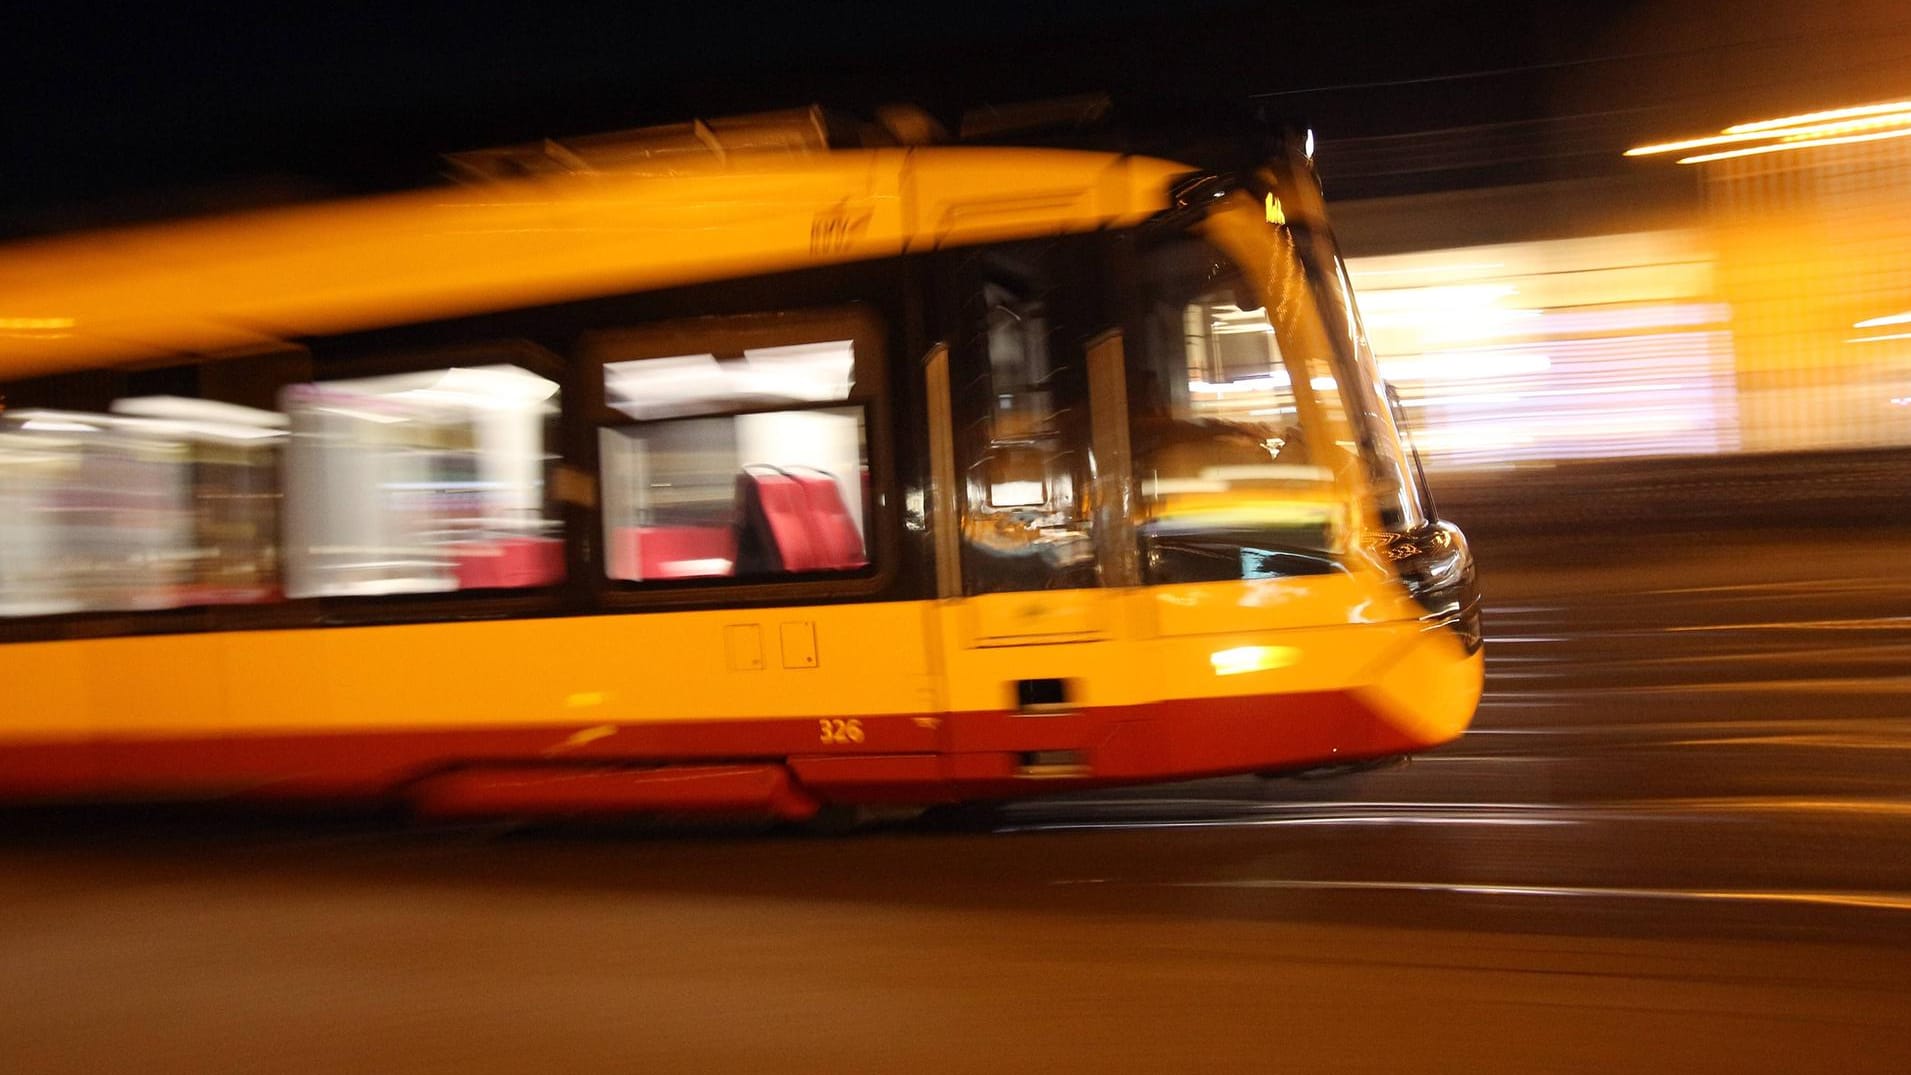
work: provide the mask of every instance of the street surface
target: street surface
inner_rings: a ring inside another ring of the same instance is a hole
[[[836,839],[776,833],[414,827],[386,818],[279,819],[190,810],[15,811],[0,815],[0,1072],[699,1072],[1764,1071],[1911,1071],[1911,535],[1767,530],[1582,541],[1510,536],[1482,548],[1489,605],[1489,694],[1468,737],[1403,767],[1324,779],[1227,779],[1023,804],[963,825],[891,825]]]

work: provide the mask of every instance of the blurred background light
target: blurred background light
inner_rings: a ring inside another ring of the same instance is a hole
[[[1559,203],[1511,187],[1478,196],[1482,208],[1530,200],[1553,208],[1523,226],[1538,239],[1350,257],[1370,343],[1384,375],[1398,387],[1429,467],[1448,469],[1558,460],[1911,446],[1911,334],[1904,300],[1911,292],[1911,140],[1911,102],[1893,101],[1733,124],[1715,135],[1639,146],[1626,154],[1637,157],[1712,146],[1735,148],[1694,158],[1691,193],[1675,212],[1657,211],[1632,231],[1620,195],[1594,192]],[[1343,202],[1343,219],[1359,220],[1366,206]]]

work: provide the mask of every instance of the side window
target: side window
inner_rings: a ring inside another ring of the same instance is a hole
[[[1099,580],[1091,523],[1088,405],[1082,343],[1086,335],[1057,280],[1068,278],[1061,263],[1073,248],[1064,241],[1007,245],[963,254],[954,275],[964,305],[962,329],[952,353],[952,397],[960,497],[964,591],[970,594],[1096,586]]]
[[[317,376],[305,352],[264,355],[154,371],[71,377],[37,393],[70,399],[79,406],[12,406],[0,413],[0,617],[264,603],[299,598],[517,590],[554,585],[564,576],[563,534],[547,483],[558,418],[558,383],[528,366],[554,372],[556,359],[526,345],[495,345],[409,360],[410,372],[333,379]]]
[[[284,469],[285,592],[292,598],[530,588],[557,584],[565,573],[561,528],[547,488],[559,387],[555,381],[509,361],[510,350],[461,356],[458,364],[404,373],[288,385],[279,394],[288,430]]]
[[[653,584],[702,579],[769,580],[792,575],[859,572],[870,565],[874,518],[868,446],[871,409],[881,392],[881,339],[878,323],[866,310],[855,309],[713,318],[598,334],[586,346],[603,368],[605,404],[599,435],[605,576],[619,582]]]
[[[278,466],[286,437],[285,420],[279,413],[246,406],[173,395],[124,395],[97,409],[12,408],[0,415],[0,616],[13,617],[89,611],[130,611],[269,601],[279,597]]]

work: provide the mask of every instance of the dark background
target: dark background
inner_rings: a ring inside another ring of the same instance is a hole
[[[1356,0],[1303,4],[1211,0],[1026,3],[975,0],[954,4],[643,4],[594,6],[404,4],[198,16],[159,6],[9,12],[0,68],[7,83],[0,133],[0,235],[20,235],[292,199],[409,186],[435,177],[440,152],[819,101],[853,110],[910,100],[950,120],[967,106],[1087,91],[1234,97],[1261,94],[1319,127],[1324,141],[1427,135],[1450,146],[1485,128],[1502,144],[1458,166],[1418,167],[1393,145],[1388,167],[1344,167],[1341,194],[1409,191],[1609,168],[1628,131],[1556,152],[1524,146],[1549,118],[1641,109],[1708,114],[1707,86],[1644,90],[1632,74],[1643,64],[1690,66],[1742,41],[1838,40],[1853,20],[1758,19],[1758,4],[1536,3],[1525,0]],[[1562,89],[1583,84],[1631,87],[1616,98]],[[1820,5],[1871,10],[1884,22],[1904,19],[1876,3]]]

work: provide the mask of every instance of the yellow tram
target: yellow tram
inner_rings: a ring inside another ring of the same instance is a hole
[[[803,819],[826,804],[937,803],[1216,774],[1296,770],[1406,754],[1461,735],[1477,704],[1483,675],[1473,565],[1460,531],[1439,520],[1368,348],[1301,139],[1256,140],[1252,162],[1224,170],[1130,152],[933,141],[920,123],[851,124],[812,108],[455,156],[463,183],[395,195],[56,238],[0,252],[0,797],[393,797],[436,813],[757,810]]]

